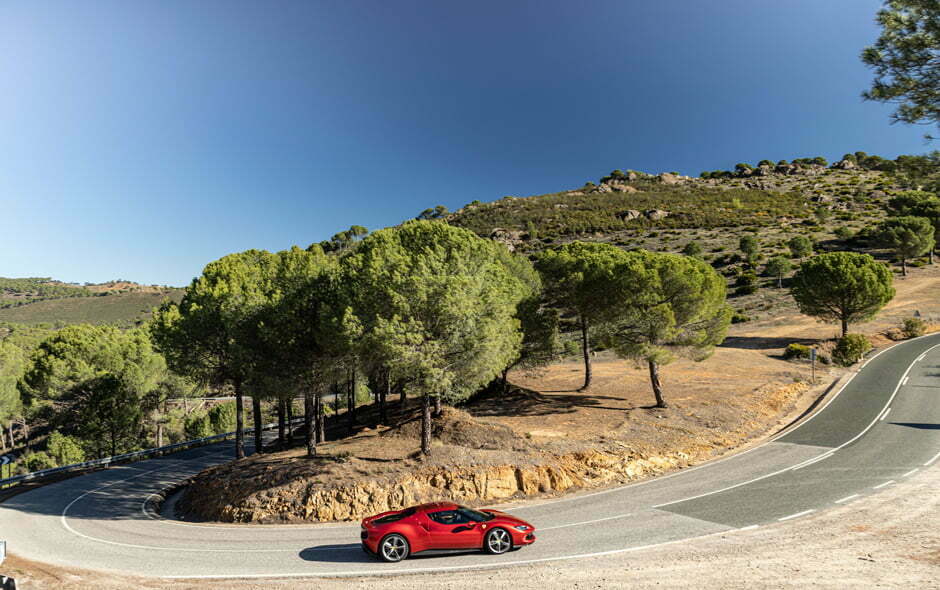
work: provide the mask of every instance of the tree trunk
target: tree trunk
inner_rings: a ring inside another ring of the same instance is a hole
[[[23,435],[25,446],[25,450],[27,455],[31,454],[31,450],[30,429],[25,417],[22,423],[23,429]]]
[[[387,414],[387,398],[391,391],[391,384],[390,371],[386,371],[385,378],[386,376],[384,389],[380,391],[379,406],[380,423],[384,425],[387,424],[388,419]]]
[[[236,383],[235,388],[236,418],[235,455],[237,460],[245,457],[244,442],[244,416],[241,387],[240,383]]]
[[[285,444],[285,435],[286,415],[285,400],[279,397],[277,405],[278,437],[278,444],[280,448],[283,448]]]
[[[907,276],[906,267],[906,260],[905,258],[901,258],[902,272],[902,276]]]
[[[431,428],[431,411],[430,396],[428,393],[424,393],[422,399],[422,424],[421,447],[421,453],[426,456],[430,454]]]
[[[162,422],[158,422],[156,426],[156,445],[158,448],[163,446],[163,441],[164,425]]]
[[[317,433],[316,442],[321,443],[326,441],[325,428],[325,413],[321,393],[318,391],[315,398],[316,412],[316,429]]]
[[[663,397],[662,388],[659,377],[659,370],[658,363],[651,360],[648,363],[650,378],[653,391],[657,403],[655,407],[662,408],[668,407]]]
[[[9,436],[10,448],[13,449],[15,448],[15,441],[13,431],[13,422],[11,421],[8,426],[8,432]]]
[[[501,376],[501,387],[503,393],[507,393],[509,388],[508,381],[508,374],[509,368],[507,367],[502,371]]]
[[[591,370],[590,345],[588,331],[588,323],[583,314],[580,318],[580,322],[582,341],[582,348],[585,371],[585,377],[583,386],[578,391],[584,391],[588,389],[591,383],[592,374]]]
[[[841,325],[842,337],[846,336],[848,332],[848,324],[847,319],[843,318],[841,320]]]
[[[442,401],[440,396],[434,396],[434,412],[433,416],[436,418],[442,416]]]
[[[355,413],[356,407],[356,370],[354,369],[349,373],[347,396],[347,408],[348,430],[351,435],[355,429],[356,419]]]
[[[403,410],[406,404],[407,398],[407,393],[404,384],[401,384],[399,401],[402,409]]]
[[[293,409],[293,397],[290,395],[286,401],[286,417],[287,421],[286,428],[287,446],[292,446],[294,441],[293,434],[293,422],[294,418]]]
[[[254,425],[254,439],[255,453],[259,454],[263,452],[262,423],[261,398],[256,394],[252,396],[253,423]]]
[[[314,431],[313,417],[314,407],[314,396],[311,389],[307,388],[304,393],[304,414],[305,436],[305,441],[308,457],[312,457],[316,455],[316,434]]]
[[[778,288],[782,288],[782,280],[783,276],[779,274],[778,279]]]

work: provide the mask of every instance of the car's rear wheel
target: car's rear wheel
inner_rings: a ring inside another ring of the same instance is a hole
[[[379,555],[384,561],[391,562],[398,562],[406,558],[410,552],[410,546],[406,538],[399,534],[390,534],[383,538],[379,546]]]
[[[484,540],[484,550],[492,554],[501,554],[505,553],[511,549],[513,545],[511,536],[509,532],[502,528],[494,528],[487,533]]]

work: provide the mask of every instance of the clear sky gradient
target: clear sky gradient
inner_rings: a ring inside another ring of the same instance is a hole
[[[873,21],[879,0],[567,1],[377,1],[97,0],[93,2],[10,0],[0,3],[0,276],[52,276],[63,280],[98,282],[119,277],[144,283],[185,285],[212,259],[251,247],[273,250],[319,241],[354,223],[374,229],[399,223],[439,203],[453,210],[473,200],[537,194],[577,187],[616,168],[691,174],[750,161],[823,155],[831,160],[848,151],[862,150],[887,157],[928,151],[921,128],[889,124],[889,107],[859,99],[872,77],[857,56],[879,33]]]

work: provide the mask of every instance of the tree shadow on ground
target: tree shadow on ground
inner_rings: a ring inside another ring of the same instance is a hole
[[[807,338],[773,337],[728,336],[719,347],[752,350],[781,349],[792,343],[802,344],[808,346],[816,344],[820,341],[819,339]]]
[[[917,423],[895,422],[891,422],[890,424],[903,426],[912,428],[930,430],[940,430],[940,424]]]
[[[473,403],[467,405],[466,409],[477,417],[499,417],[504,416],[519,417],[574,413],[580,408],[587,408],[622,412],[637,408],[629,407],[615,407],[602,404],[605,400],[624,401],[619,397],[574,392],[570,395],[559,395],[568,391],[552,391],[540,392],[524,388],[514,387],[507,393],[501,394],[492,394],[475,398]]]

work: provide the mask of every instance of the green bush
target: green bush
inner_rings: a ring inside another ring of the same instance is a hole
[[[745,295],[755,293],[758,288],[758,276],[752,271],[746,271],[738,274],[735,283],[735,295]]]
[[[810,359],[810,347],[808,346],[796,343],[789,343],[785,349],[783,355],[784,359]]]
[[[56,431],[49,436],[46,444],[49,455],[58,467],[78,463],[85,461],[85,453],[78,439],[60,433]]]
[[[698,258],[702,258],[703,252],[703,248],[699,243],[695,241],[691,241],[684,246],[682,250],[682,254],[693,257]]]
[[[919,318],[912,317],[904,320],[902,324],[902,332],[906,338],[915,338],[924,335],[926,331],[926,322]]]
[[[834,231],[836,237],[842,240],[847,240],[852,238],[855,234],[853,230],[845,226],[841,226]]]
[[[46,452],[40,451],[26,455],[25,462],[26,467],[29,472],[34,472],[53,468],[57,466],[54,458],[50,457]]]
[[[731,319],[731,323],[734,324],[747,322],[751,320],[749,316],[742,312],[738,311],[734,311]]]
[[[842,366],[849,366],[855,363],[867,352],[873,347],[868,338],[861,334],[847,334],[838,340],[837,344],[832,353],[832,357],[833,361]]]
[[[212,425],[208,415],[203,412],[194,412],[185,418],[184,427],[184,431],[187,439],[197,439],[207,437],[213,435]]]
[[[568,340],[564,342],[563,348],[565,356],[575,356],[580,354],[581,350],[580,344],[573,340]]]
[[[234,431],[236,426],[236,409],[235,402],[227,402],[213,407],[208,411],[208,418],[213,434],[220,434]]]

